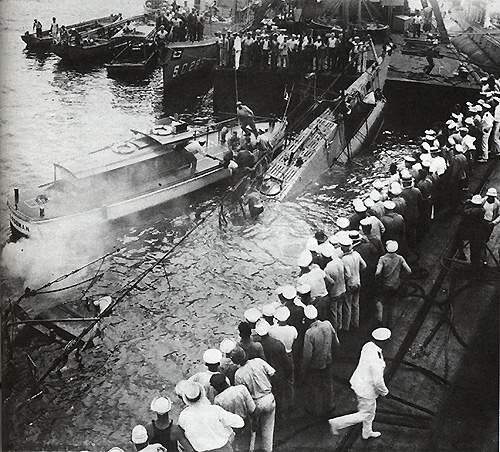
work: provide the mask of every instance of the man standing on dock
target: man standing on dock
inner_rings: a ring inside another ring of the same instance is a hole
[[[386,328],[377,328],[372,333],[372,340],[364,345],[361,351],[359,363],[350,380],[351,387],[355,393],[358,401],[358,412],[351,414],[334,418],[329,420],[330,426],[333,434],[338,435],[340,430],[359,423],[363,423],[362,432],[362,439],[376,438],[381,436],[381,432],[373,431],[372,426],[375,417],[376,409],[376,399],[380,396],[385,397],[389,392],[385,384],[383,374],[384,374],[385,364],[382,353],[382,348],[391,336],[391,331]]]
[[[425,66],[424,70],[425,74],[429,75],[432,71],[435,66],[434,59],[433,59],[436,53],[436,46],[433,45],[428,47],[425,52],[425,56],[428,64]]]
[[[381,283],[380,293],[376,303],[377,320],[379,324],[383,324],[391,327],[393,306],[397,299],[399,290],[401,283],[401,271],[404,270],[407,274],[411,274],[411,269],[403,257],[397,253],[398,249],[398,242],[389,239],[386,244],[387,253],[380,257],[378,261],[375,276],[379,278]],[[385,305],[386,322],[383,321],[384,305]]]
[[[306,392],[305,407],[306,412],[313,416],[327,416],[334,410],[334,394],[332,368],[335,349],[340,345],[337,334],[330,321],[326,320],[322,321],[318,319],[318,311],[313,305],[309,305],[304,308],[305,315],[309,322],[309,326],[305,333],[301,371],[301,380],[305,383],[299,386],[304,387]]]
[[[251,131],[255,136],[257,138],[259,134],[257,129],[255,125],[255,119],[253,111],[249,107],[245,105],[239,100],[236,104],[236,109],[237,117],[240,123],[242,131]]]

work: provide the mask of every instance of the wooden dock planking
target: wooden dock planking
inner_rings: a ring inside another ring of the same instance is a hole
[[[439,44],[438,47],[439,55],[434,58],[435,67],[429,76],[424,73],[424,69],[427,64],[426,58],[422,56],[412,55],[403,53],[404,38],[399,35],[393,35],[393,39],[396,47],[391,57],[387,81],[389,82],[393,81],[422,84],[427,85],[450,86],[458,88],[475,89],[480,89],[479,75],[474,71],[470,74],[468,81],[462,81],[456,77],[457,70],[463,59],[453,46],[449,45]]]

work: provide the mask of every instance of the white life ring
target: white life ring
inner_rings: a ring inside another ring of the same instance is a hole
[[[172,134],[173,130],[172,126],[168,125],[160,125],[152,128],[151,131],[152,134],[157,135],[164,136]]]
[[[145,6],[148,8],[152,8],[152,1],[150,0],[148,0],[145,2]]]
[[[126,143],[121,143],[113,145],[113,150],[115,153],[122,154],[130,154],[134,152],[137,148],[137,147],[134,143],[130,142],[124,142]]]

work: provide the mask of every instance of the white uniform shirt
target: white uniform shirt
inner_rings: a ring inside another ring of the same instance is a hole
[[[496,122],[500,122],[500,104],[495,107],[494,118]]]
[[[178,420],[178,424],[184,431],[186,437],[196,451],[201,452],[221,448],[228,442],[232,434],[232,428],[240,428],[244,426],[244,421],[240,416],[229,412],[219,406],[196,403],[184,409],[180,414]]]
[[[488,111],[484,113],[481,124],[482,128],[488,130],[492,128],[493,127],[494,119],[493,115]]]
[[[186,147],[185,145],[185,149],[189,152],[194,155],[199,153],[203,151],[203,146],[197,141],[191,141]]]
[[[242,47],[241,39],[238,35],[234,40],[233,47],[235,51],[241,51]]]
[[[326,274],[320,267],[315,264],[313,264],[310,271],[302,275],[298,279],[298,284],[308,284],[311,288],[311,297],[314,298],[329,295],[326,287],[325,278]]]
[[[369,220],[372,227],[371,230],[372,234],[378,238],[378,239],[382,240],[382,237],[385,232],[385,227],[381,221],[375,216],[371,215],[366,218]]]
[[[294,342],[298,335],[298,333],[295,327],[288,325],[272,325],[269,330],[269,336],[270,336],[282,342],[285,347],[286,352],[288,353],[292,352],[292,347]]]
[[[350,380],[351,387],[356,394],[361,397],[370,399],[374,399],[381,395],[385,396],[389,392],[385,384],[383,376],[385,368],[385,362],[383,358],[381,348],[372,342],[367,342],[362,349],[358,365],[353,374]]]

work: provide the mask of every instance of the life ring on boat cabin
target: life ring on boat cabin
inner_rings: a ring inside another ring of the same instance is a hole
[[[168,125],[157,125],[159,126],[155,126],[151,129],[151,133],[155,135],[165,136],[173,133],[173,129],[172,126]]]
[[[123,154],[129,154],[134,152],[137,148],[137,147],[134,143],[130,142],[126,142],[124,143],[114,144],[112,149],[114,153]]]

